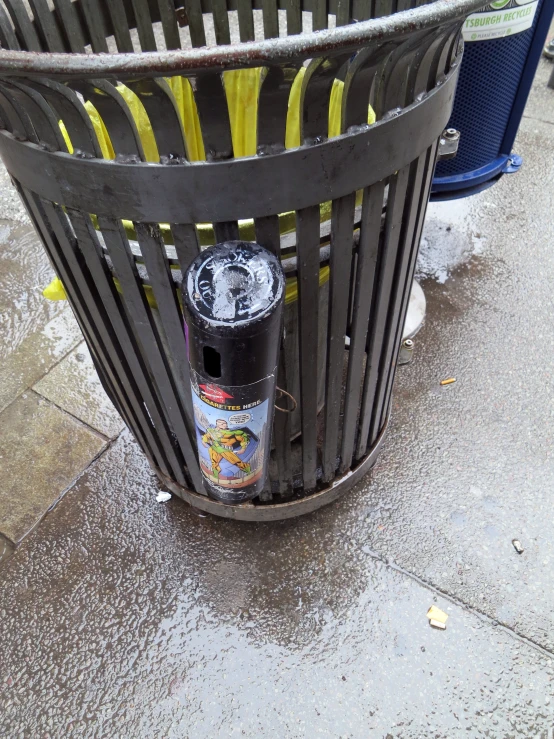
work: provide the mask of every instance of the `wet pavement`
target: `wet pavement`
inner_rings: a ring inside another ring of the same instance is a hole
[[[123,424],[102,389],[80,331],[66,301],[51,302],[42,296],[42,290],[55,276],[34,230],[12,206],[13,199],[7,184],[5,172],[0,169],[0,186],[4,185],[0,199],[0,455],[1,475],[0,496],[0,561],[12,553],[14,545],[36,526],[47,511],[122,429]]]
[[[431,206],[419,268],[428,304],[427,321],[416,341],[414,363],[399,370],[390,433],[372,474],[336,505],[294,521],[257,526],[197,516],[179,500],[156,504],[157,482],[126,430],[88,469],[0,569],[0,737],[364,737],[422,739],[550,737],[554,728],[553,594],[554,404],[553,384],[554,174],[547,152],[554,150],[553,99],[542,94],[551,67],[543,62],[515,150],[524,157],[523,170],[470,200]],[[449,614],[446,632],[430,629],[425,613],[433,603]],[[68,372],[79,371],[76,348],[67,354]],[[518,555],[511,540],[520,539],[525,551]],[[452,376],[457,382],[442,388],[439,380]],[[65,406],[71,414],[78,400],[69,397]]]

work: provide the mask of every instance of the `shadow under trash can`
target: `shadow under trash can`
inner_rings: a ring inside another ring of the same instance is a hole
[[[462,50],[460,30],[466,16],[482,5],[482,0],[440,0],[424,5],[411,1],[295,2],[234,3],[77,0],[60,4],[33,3],[33,17],[21,0],[0,1],[0,153],[34,223],[83,332],[102,383],[164,485],[193,506],[221,516],[245,520],[273,520],[309,512],[340,497],[373,466],[389,420],[394,377],[426,207],[437,157],[452,144],[441,134],[450,116]],[[281,259],[285,281],[283,330],[278,365],[276,410],[265,487],[251,502],[228,506],[208,496],[199,470],[181,292],[183,274],[203,249],[219,242],[255,241]]]

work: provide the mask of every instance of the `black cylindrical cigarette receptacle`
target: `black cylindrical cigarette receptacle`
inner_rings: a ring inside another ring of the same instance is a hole
[[[202,252],[189,266],[182,284],[186,336],[191,373],[191,384],[199,463],[209,495],[224,503],[237,504],[256,497],[264,489],[268,466],[285,286],[285,279],[279,260],[269,251],[255,243],[232,241],[214,246]]]

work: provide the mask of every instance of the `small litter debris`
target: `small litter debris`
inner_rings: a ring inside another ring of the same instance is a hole
[[[427,613],[427,618],[428,616],[430,626],[438,629],[445,630],[446,628],[446,622],[449,616],[444,612],[437,607],[433,605],[429,609]]]
[[[515,549],[518,554],[522,554],[524,551],[524,549],[519,540],[515,539],[511,541]]]
[[[429,622],[430,626],[441,630],[445,630],[446,628],[446,624],[442,622],[435,619],[430,619]]]
[[[156,497],[156,501],[160,503],[164,503],[170,500],[172,496],[171,495],[170,493],[164,491],[160,491],[157,495]]]
[[[452,377],[450,377],[440,381],[440,385],[443,386],[449,385],[454,383],[456,382],[456,378]]]

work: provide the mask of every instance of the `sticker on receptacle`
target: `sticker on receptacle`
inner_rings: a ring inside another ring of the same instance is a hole
[[[463,37],[466,42],[484,41],[518,34],[530,28],[533,23],[539,0],[495,0],[480,11],[469,16],[463,25]]]
[[[193,402],[199,462],[202,473],[209,483],[225,488],[234,489],[243,488],[253,484],[263,475],[269,437],[270,407],[265,380],[250,385],[238,387],[223,387],[204,380],[192,371]]]

